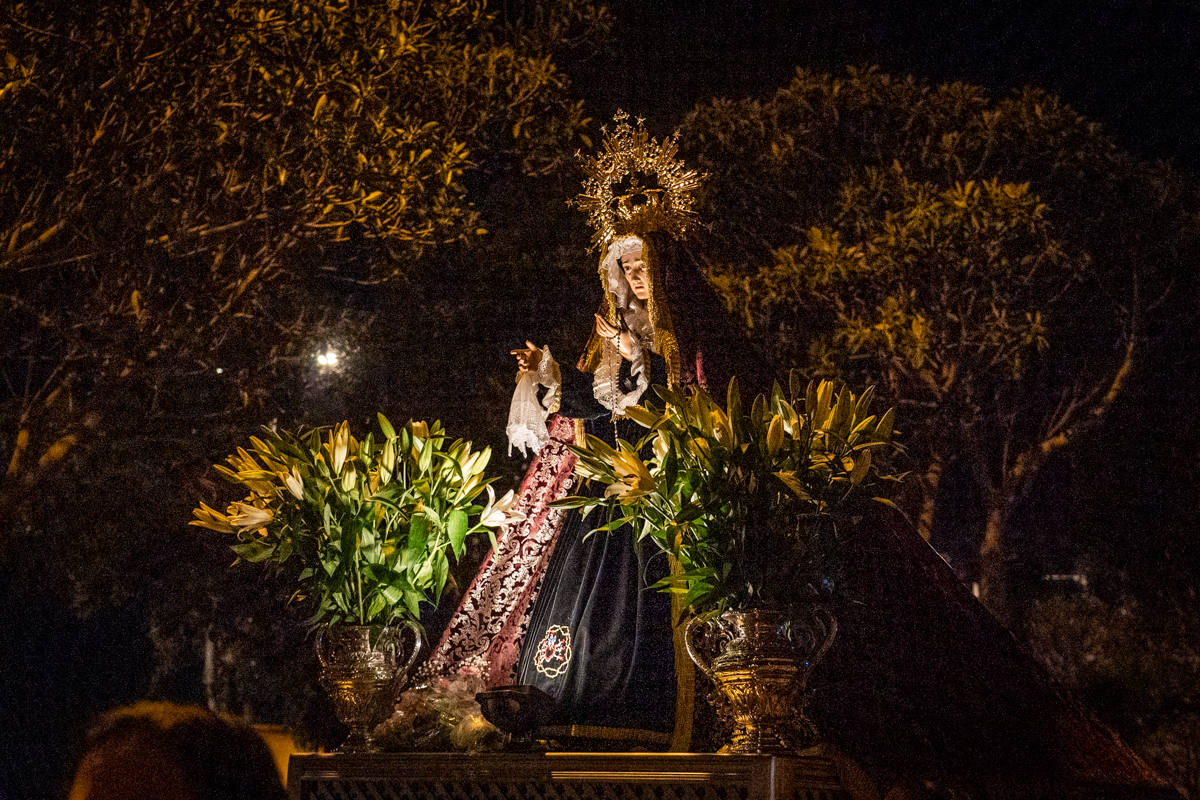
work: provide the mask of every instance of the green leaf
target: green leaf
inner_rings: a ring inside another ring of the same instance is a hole
[[[756,429],[763,427],[766,414],[767,399],[763,394],[756,395],[752,404],[751,417],[752,422]]]
[[[275,551],[274,547],[262,542],[253,541],[231,546],[231,550],[240,558],[248,562],[259,563],[271,558]]]
[[[862,393],[858,399],[856,404],[854,417],[857,419],[863,419],[868,413],[874,395],[875,389],[874,385],[871,385]]]
[[[791,369],[788,374],[789,398],[794,405],[801,397],[802,388],[800,383],[801,379],[799,370],[795,369]]]
[[[377,415],[377,419],[382,433],[389,439],[395,438],[396,434],[394,427],[382,412],[378,412]]]
[[[590,507],[594,505],[603,505],[604,501],[598,498],[582,496],[570,496],[551,502],[549,507],[556,508],[569,509]]]
[[[745,438],[745,432],[743,422],[742,399],[739,385],[736,376],[731,378],[727,388],[726,401],[726,410],[736,441]]]
[[[389,605],[394,607],[403,601],[403,590],[401,584],[385,584],[380,587],[380,592]]]
[[[851,484],[858,486],[867,475],[872,459],[872,455],[870,450],[865,450],[858,455],[854,460],[854,466],[849,477]]]
[[[412,517],[409,524],[409,531],[406,542],[404,563],[410,566],[424,560],[427,546],[429,531],[429,522],[426,516],[422,513]]]
[[[441,551],[437,551],[432,556],[433,569],[432,586],[435,603],[440,602],[441,593],[446,584],[449,573],[449,564],[445,553]]]
[[[780,471],[773,473],[797,498],[808,501],[811,497],[797,476],[795,472]]]
[[[464,551],[464,544],[469,524],[468,516],[462,509],[455,509],[449,516],[447,523],[447,531],[452,548],[456,558],[461,558]]]
[[[890,441],[893,433],[894,415],[894,408],[889,408],[887,412],[883,415],[875,429],[875,438],[882,442]]]
[[[642,406],[634,405],[626,408],[624,413],[627,417],[643,427],[648,428],[652,428],[659,420],[659,415]]]
[[[429,472],[435,450],[434,439],[431,437],[425,441],[418,459],[418,467],[421,473],[425,474]]]
[[[661,385],[656,385],[654,389],[661,399],[670,405],[680,408],[686,407],[689,403],[680,394]]]
[[[403,595],[404,605],[410,619],[420,619],[420,604],[424,597],[421,592],[413,588],[405,588]]]
[[[812,418],[814,425],[824,427],[824,424],[828,418],[832,402],[834,385],[832,381],[826,380],[822,380],[819,385],[816,394],[816,407],[813,409]]]

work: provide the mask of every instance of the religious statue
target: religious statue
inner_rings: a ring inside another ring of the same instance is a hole
[[[550,505],[564,496],[599,489],[576,486],[575,457],[568,447],[590,433],[613,443],[616,437],[635,442],[645,431],[622,414],[656,383],[684,392],[707,385],[722,391],[729,379],[736,335],[684,244],[700,177],[676,159],[676,137],[659,142],[620,112],[599,156],[583,160],[588,177],[577,204],[594,225],[603,300],[589,341],[575,367],[559,364],[548,350],[531,342],[513,351],[521,372],[509,426],[510,442],[537,447],[514,509],[522,518],[505,526],[424,669],[428,677],[473,673],[487,686],[533,685],[557,701],[556,722],[575,736],[642,747],[687,749],[691,726],[692,669],[672,622],[680,616],[669,596],[649,587],[670,572],[666,556],[638,547],[628,529],[588,533],[605,521]],[[544,400],[540,404],[531,386],[543,386]]]

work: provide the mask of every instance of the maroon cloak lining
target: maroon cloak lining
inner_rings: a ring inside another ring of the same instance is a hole
[[[564,509],[550,508],[550,503],[567,495],[573,485],[576,457],[567,447],[575,442],[575,423],[569,418],[557,414],[548,422],[550,440],[536,455],[525,476],[514,511],[525,516],[501,528],[496,545],[472,581],[450,623],[424,667],[424,675],[429,679],[465,673],[478,675],[489,688],[514,683],[516,665],[529,614],[567,513]]]

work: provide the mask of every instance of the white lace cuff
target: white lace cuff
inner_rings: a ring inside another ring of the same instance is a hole
[[[561,373],[547,346],[542,351],[542,357],[536,370],[520,370],[517,376],[517,384],[510,407],[506,430],[509,441],[509,454],[515,446],[525,455],[527,447],[536,452],[550,440],[546,425],[546,418],[558,409],[561,399]],[[538,401],[538,384],[547,388],[544,401]]]

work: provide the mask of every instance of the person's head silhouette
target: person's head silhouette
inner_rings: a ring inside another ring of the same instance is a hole
[[[87,733],[84,752],[68,800],[133,800],[137,798],[160,798],[166,800],[280,800],[286,796],[267,745],[250,726],[233,718],[216,715],[200,707],[144,701],[103,714]]]

